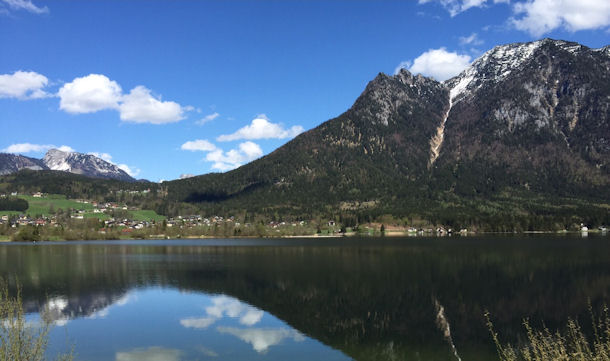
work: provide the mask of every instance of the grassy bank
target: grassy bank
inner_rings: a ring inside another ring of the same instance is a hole
[[[569,318],[564,332],[557,331],[552,332],[545,326],[535,330],[531,325],[528,320],[524,320],[523,324],[527,335],[524,342],[516,346],[509,344],[502,344],[498,335],[494,330],[489,314],[486,314],[489,329],[497,349],[499,361],[610,361],[610,319],[608,308],[604,307],[602,315],[596,318],[591,311],[592,325],[592,336],[587,336],[578,322]]]

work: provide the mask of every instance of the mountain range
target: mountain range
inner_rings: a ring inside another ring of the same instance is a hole
[[[74,152],[68,152],[57,149],[50,149],[42,159],[37,159],[15,154],[0,153],[0,175],[10,174],[18,171],[22,169],[37,170],[50,170],[61,171],[88,176],[88,177],[119,180],[129,182],[136,181],[131,176],[117,166],[91,154],[85,154]]]
[[[227,173],[215,173],[162,183],[164,197],[156,211],[167,214],[179,212],[181,208],[215,214],[255,213],[274,218],[289,216],[311,219],[320,216],[348,217],[355,223],[388,215],[448,224],[506,223],[530,229],[528,222],[557,222],[561,228],[588,218],[600,223],[609,221],[610,181],[610,46],[594,50],[574,42],[545,39],[538,41],[497,46],[481,56],[459,75],[443,82],[402,69],[392,76],[381,73],[374,78],[347,111],[298,136],[266,156]],[[76,159],[51,151],[42,162],[51,169],[68,170],[82,174],[115,175],[119,170],[105,172],[96,167],[78,167]],[[42,167],[37,160],[20,157],[20,168]]]
[[[443,82],[401,70],[393,76],[380,74],[369,83],[350,109],[344,113],[297,137],[268,155],[230,172],[206,175],[171,182],[169,189],[175,200],[195,203],[204,208],[223,209],[254,208],[283,213],[310,214],[317,209],[364,212],[401,215],[450,212],[460,207],[473,208],[492,207],[508,212],[506,205],[495,201],[506,200],[518,207],[517,211],[529,213],[516,204],[537,200],[542,204],[562,198],[594,199],[598,204],[610,201],[610,47],[591,49],[577,43],[548,39],[497,46],[480,57],[458,76]],[[561,204],[556,210],[545,208],[544,212],[563,212]]]

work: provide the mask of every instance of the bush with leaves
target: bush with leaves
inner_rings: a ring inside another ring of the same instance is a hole
[[[13,297],[10,295],[7,283],[2,279],[0,279],[0,361],[41,361],[46,359],[45,354],[48,344],[48,337],[51,326],[50,321],[42,317],[41,324],[35,325],[26,320],[22,304],[21,293],[20,289],[17,290],[17,295]],[[60,354],[55,359],[59,361],[71,361],[74,355],[70,354]]]

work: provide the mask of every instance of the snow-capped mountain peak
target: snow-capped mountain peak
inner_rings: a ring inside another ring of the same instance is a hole
[[[94,177],[101,178],[115,179],[127,181],[133,181],[134,179],[117,166],[93,155],[74,152],[67,152],[56,149],[50,149],[45,155],[43,159],[44,164],[51,170],[55,170],[62,171]]]
[[[540,49],[546,46],[552,46],[560,49],[573,55],[577,55],[587,48],[579,44],[565,41],[546,38],[541,40],[527,43],[515,43],[497,46],[485,53],[473,62],[470,66],[457,76],[444,82],[450,89],[451,98],[454,104],[458,102],[473,91],[489,83],[496,84],[506,79],[515,71],[519,71],[525,67],[525,64],[533,59]],[[599,51],[605,52],[605,48],[599,49]]]

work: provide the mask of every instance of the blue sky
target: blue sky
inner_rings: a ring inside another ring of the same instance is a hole
[[[0,150],[40,158],[51,147],[96,154],[124,168],[136,177],[154,181],[175,179],[183,175],[226,171],[268,153],[300,133],[344,112],[379,72],[393,74],[399,66],[443,80],[458,73],[484,52],[499,44],[536,40],[545,37],[575,41],[595,49],[610,44],[610,0],[536,0],[290,1],[72,1],[0,0]]]

